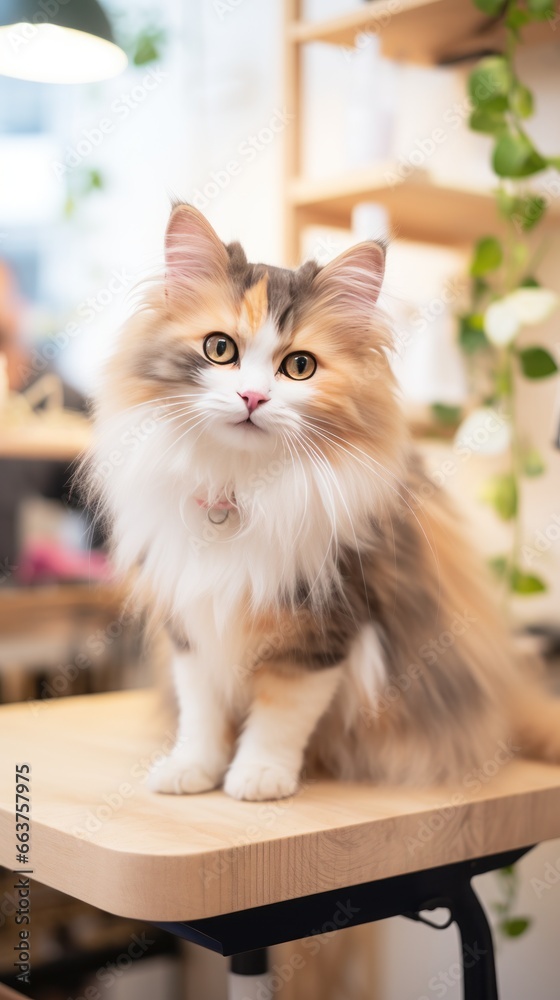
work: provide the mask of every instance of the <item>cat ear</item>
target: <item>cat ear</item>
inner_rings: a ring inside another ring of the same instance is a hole
[[[353,315],[371,309],[375,304],[380,292],[385,268],[385,247],[374,241],[366,241],[355,246],[344,252],[320,270],[313,282],[313,289],[329,307],[338,312],[344,311]]]
[[[200,292],[204,285],[225,281],[227,277],[228,255],[225,247],[208,221],[195,207],[187,204],[177,204],[172,210],[165,235],[166,295],[180,294],[188,296]]]

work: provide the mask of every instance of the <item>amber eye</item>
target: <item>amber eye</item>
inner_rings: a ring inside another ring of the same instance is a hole
[[[302,352],[293,352],[285,357],[282,362],[279,370],[288,377],[295,380],[304,380],[308,379],[315,373],[317,366],[317,362],[313,355]]]
[[[212,333],[205,338],[203,345],[203,349],[204,353],[209,360],[217,364],[230,364],[238,360],[238,351],[237,346],[233,339],[228,335],[223,333]]]

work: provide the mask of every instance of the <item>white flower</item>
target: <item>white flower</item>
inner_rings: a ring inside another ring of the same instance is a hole
[[[559,297],[555,292],[547,289],[535,287],[523,287],[492,303],[487,309],[484,316],[484,329],[487,337],[496,346],[504,346],[512,342],[522,326],[538,324],[547,319],[558,305]]]
[[[506,300],[513,309],[522,325],[534,325],[547,320],[557,306],[559,300],[557,294],[549,289],[534,287],[529,287],[518,289],[507,296]]]
[[[457,431],[455,438],[455,447],[482,455],[496,455],[505,451],[509,447],[511,435],[510,426],[507,420],[491,407],[481,407],[472,411],[461,424]]]
[[[519,331],[521,325],[518,317],[514,309],[508,302],[508,296],[506,298],[493,302],[487,309],[484,315],[484,330],[488,339],[496,346],[505,346],[513,340]]]

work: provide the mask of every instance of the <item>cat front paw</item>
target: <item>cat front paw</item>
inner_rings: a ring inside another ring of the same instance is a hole
[[[275,764],[243,763],[234,761],[227,773],[224,784],[224,791],[233,798],[251,801],[274,800],[283,798],[293,795],[297,790],[299,782],[299,774],[283,765]]]
[[[153,791],[165,794],[194,794],[212,790],[221,784],[225,768],[210,766],[207,762],[195,760],[191,758],[171,755],[157,765],[148,778],[147,785]]]

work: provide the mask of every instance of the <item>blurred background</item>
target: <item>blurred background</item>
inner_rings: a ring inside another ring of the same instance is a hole
[[[434,482],[453,492],[492,571],[520,643],[543,652],[554,680],[560,635],[560,349],[558,297],[560,293],[560,17],[554,3],[523,0],[506,5],[502,0],[215,0],[102,1],[116,46],[72,63],[64,49],[41,55],[38,26],[56,22],[63,0],[39,0],[31,6],[3,0],[9,14],[0,13],[0,699],[4,703],[70,696],[149,684],[160,652],[143,641],[141,619],[123,608],[123,589],[113,577],[102,534],[71,485],[72,472],[89,439],[88,400],[121,323],[133,311],[137,283],[160,267],[163,237],[171,198],[192,202],[206,214],[224,240],[241,239],[250,259],[291,266],[311,256],[323,264],[353,242],[372,237],[390,239],[383,303],[397,332],[394,362],[411,425]],[[114,976],[102,975],[107,963],[125,957],[139,928],[54,893],[37,889],[36,997],[225,997],[225,967],[221,959],[161,935],[141,958],[122,962]],[[378,998],[384,1000],[460,995],[455,936],[398,920],[340,933],[281,990],[284,997]],[[483,876],[478,885],[500,933],[499,971],[504,997],[557,998],[558,961],[555,941],[560,888],[537,892],[533,879],[560,859],[560,842],[540,847],[519,865],[516,876]],[[0,884],[0,981],[10,983],[10,891]],[[515,49],[515,73],[501,61],[508,33]],[[71,2],[77,16],[86,16],[89,3]],[[281,946],[279,963],[296,947]]]

